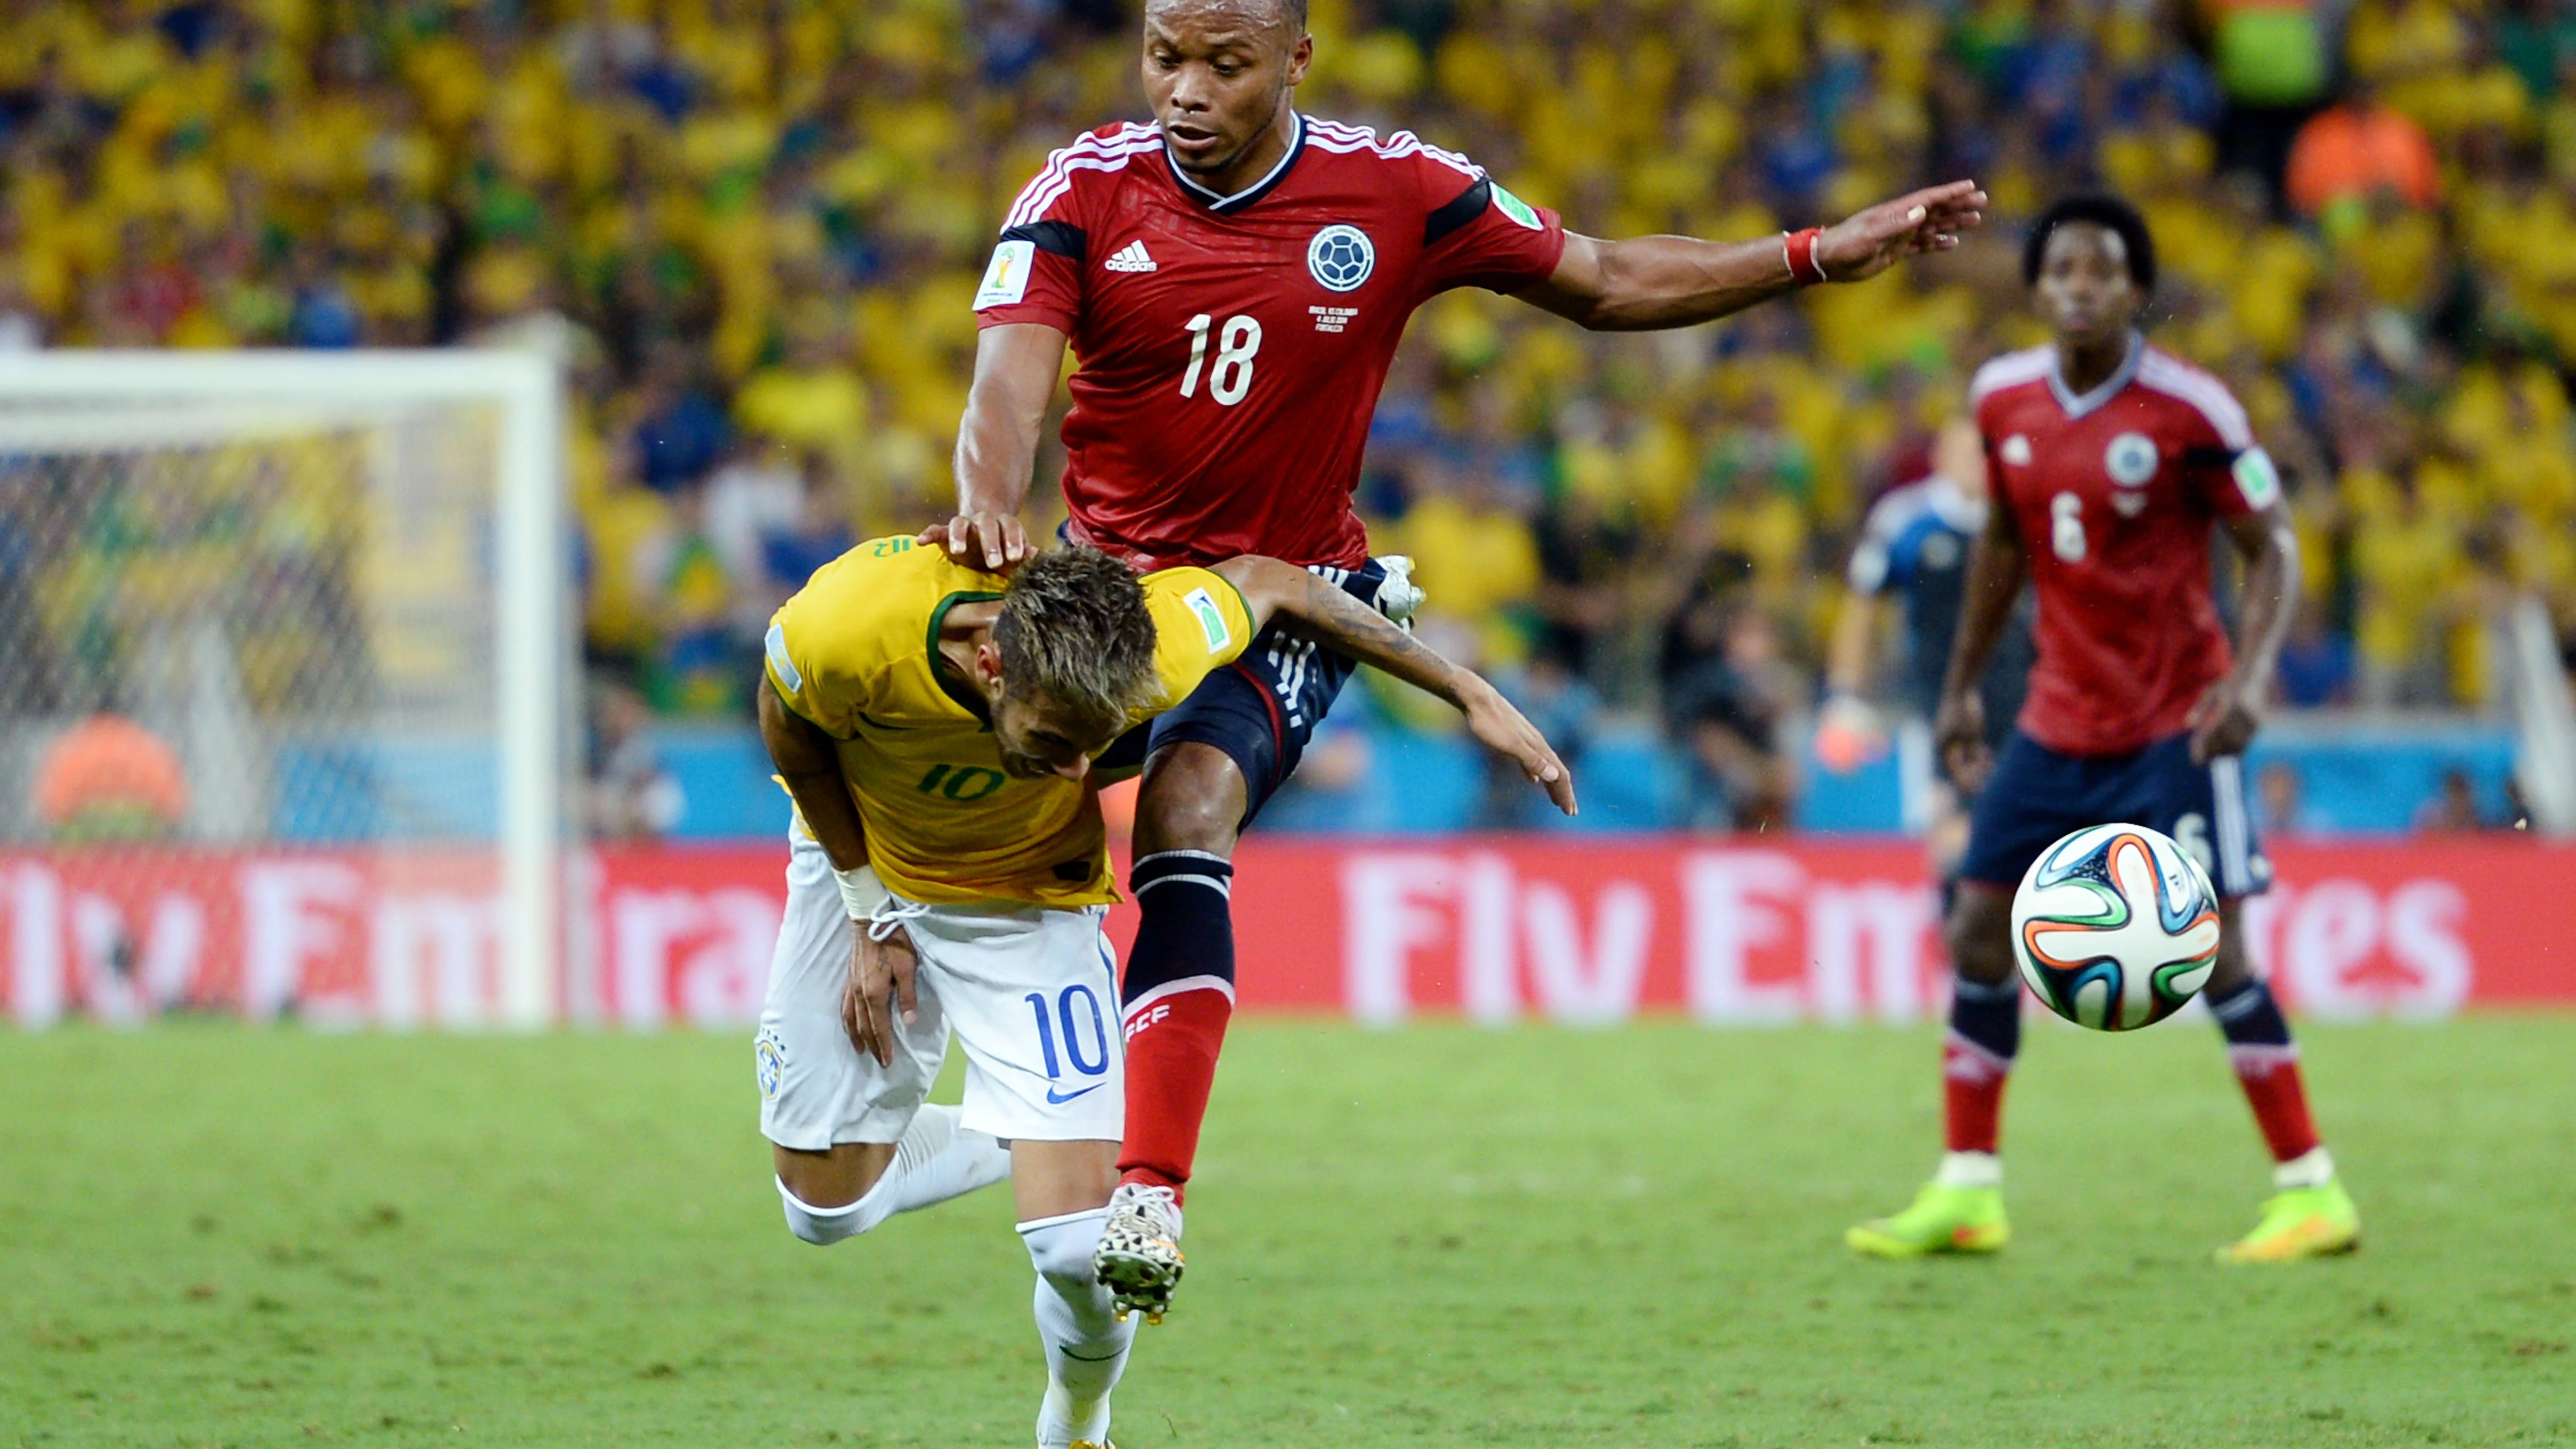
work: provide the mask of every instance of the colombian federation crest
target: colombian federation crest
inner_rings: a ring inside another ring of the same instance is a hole
[[[1366,233],[1349,224],[1333,224],[1317,232],[1310,243],[1306,262],[1314,279],[1329,291],[1342,294],[1354,291],[1367,281],[1374,269],[1374,247]]]
[[[2112,439],[2105,453],[2105,468],[2114,482],[2126,487],[2140,487],[2151,481],[2157,470],[2159,455],[2155,443],[2145,435],[2137,432],[2123,432]]]

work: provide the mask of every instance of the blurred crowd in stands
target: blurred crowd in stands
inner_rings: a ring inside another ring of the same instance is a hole
[[[1387,388],[1359,498],[1381,551],[1412,553],[1432,602],[1425,633],[1498,674],[1574,747],[1604,720],[1652,720],[1695,773],[1702,824],[1768,824],[1793,788],[1786,741],[1814,707],[1845,554],[1870,499],[1932,467],[1933,440],[1985,356],[2040,339],[2017,278],[2016,222],[2068,188],[2116,189],[2148,213],[2164,260],[2156,339],[2228,380],[2289,479],[2309,589],[2279,681],[2286,703],[2480,708],[2500,689],[2493,623],[2502,599],[2536,591],[2576,634],[2576,2],[2439,0],[1913,0],[1313,0],[1316,63],[1300,107],[1460,149],[1582,231],[1747,237],[1831,218],[1916,183],[1973,175],[1996,197],[1989,236],[1943,259],[1682,334],[1598,337],[1486,293],[1449,294],[1423,311]],[[767,613],[850,541],[941,517],[975,334],[968,303],[1001,214],[1050,149],[1097,123],[1141,115],[1132,0],[95,0],[0,0],[0,347],[476,344],[548,348],[570,369],[588,650],[620,742],[653,717],[742,714]],[[1439,714],[1388,690],[1370,700],[1379,719],[1438,729]]]

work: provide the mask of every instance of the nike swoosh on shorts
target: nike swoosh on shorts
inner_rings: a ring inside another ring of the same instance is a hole
[[[1051,1085],[1047,1093],[1047,1099],[1050,1104],[1059,1105],[1069,1102],[1089,1093],[1100,1089],[1100,1084],[1093,1085],[1070,1093],[1061,1093]]]

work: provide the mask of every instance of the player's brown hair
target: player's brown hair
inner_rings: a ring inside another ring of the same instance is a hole
[[[1020,566],[1007,583],[992,638],[1001,659],[1003,687],[1016,695],[1040,697],[1070,712],[1079,723],[1112,734],[1157,700],[1160,684],[1155,665],[1156,630],[1136,574],[1095,548],[1071,545],[1040,553]]]

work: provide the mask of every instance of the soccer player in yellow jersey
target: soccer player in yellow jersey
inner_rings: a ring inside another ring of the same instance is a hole
[[[1343,589],[1288,563],[1252,556],[1138,576],[1102,552],[1073,546],[1036,556],[1005,579],[951,562],[945,551],[890,537],[863,543],[823,569],[777,613],[768,632],[760,717],[765,742],[796,805],[787,904],[756,1044],[763,1121],[790,1230],[816,1245],[840,1241],[900,1213],[1012,1177],[1020,1231],[1039,1276],[1034,1303],[1050,1377],[1036,1426],[1039,1449],[1106,1445],[1108,1402],[1133,1336],[1092,1265],[1117,1173],[1125,1101],[1114,959],[1100,927],[1113,891],[1097,794],[1102,756],[1133,727],[1178,703],[1274,620],[1442,697],[1462,711],[1478,740],[1510,757],[1569,814],[1575,805],[1569,774],[1538,732],[1482,678],[1447,661]],[[953,1031],[967,1054],[963,1106],[923,1105]]]

